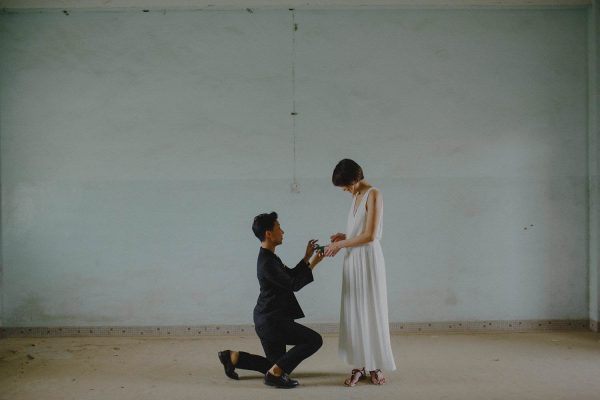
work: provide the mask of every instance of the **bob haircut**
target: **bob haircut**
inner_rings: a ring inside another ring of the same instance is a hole
[[[339,161],[334,169],[332,177],[332,181],[333,185],[338,187],[351,185],[364,179],[363,169],[354,161],[350,159],[344,159]]]

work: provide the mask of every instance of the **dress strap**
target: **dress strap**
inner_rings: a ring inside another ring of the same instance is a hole
[[[365,201],[366,204],[366,199],[367,199],[369,194],[372,189],[376,189],[373,187],[372,187],[368,189],[365,193],[363,197],[364,198],[360,200],[363,201]]]

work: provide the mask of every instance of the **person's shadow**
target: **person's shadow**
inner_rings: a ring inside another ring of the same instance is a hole
[[[291,377],[300,381],[301,384],[305,383],[311,386],[343,386],[346,375],[340,372],[334,372],[326,371],[328,372],[311,371],[309,372],[304,372],[292,373]],[[244,376],[239,376],[239,380],[261,380],[264,378],[260,375],[248,375]]]

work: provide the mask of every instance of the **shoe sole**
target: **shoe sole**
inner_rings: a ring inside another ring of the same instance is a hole
[[[265,385],[272,387],[284,389],[293,389],[297,387],[299,385],[290,386],[286,386],[278,385],[274,383],[272,383],[264,382]]]

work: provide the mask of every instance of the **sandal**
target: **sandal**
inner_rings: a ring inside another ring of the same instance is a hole
[[[378,385],[382,385],[386,383],[386,380],[381,370],[377,368],[377,370],[370,371],[370,380],[372,384]]]
[[[349,378],[345,380],[344,385],[350,387],[354,387],[358,381],[366,378],[366,372],[364,368],[360,369],[353,369]]]

